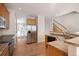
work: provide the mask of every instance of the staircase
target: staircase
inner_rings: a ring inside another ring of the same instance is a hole
[[[68,31],[68,28],[67,28],[55,20],[53,20],[53,32],[51,32],[52,35],[61,36],[62,36],[66,39],[70,39],[75,37],[79,37],[79,35],[77,34],[71,33],[69,29]],[[61,33],[62,33],[62,34],[61,35]]]

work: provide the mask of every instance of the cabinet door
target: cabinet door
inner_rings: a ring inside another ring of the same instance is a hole
[[[0,16],[4,17],[5,19],[5,23],[7,30],[9,27],[9,13],[7,9],[4,4],[0,3]]]
[[[30,25],[36,25],[36,19],[27,19],[27,24]]]
[[[8,47],[6,47],[3,52],[2,55],[3,56],[8,56],[9,54]]]
[[[9,26],[9,13],[5,7],[4,11],[4,15],[6,16],[3,16],[7,19],[5,20],[6,22],[6,27],[8,30]]]
[[[50,56],[66,56],[68,55],[64,52],[60,50],[55,47],[48,44],[47,51],[47,55]]]
[[[4,12],[3,14],[4,11],[4,9],[1,3],[0,6],[0,16],[4,16]]]

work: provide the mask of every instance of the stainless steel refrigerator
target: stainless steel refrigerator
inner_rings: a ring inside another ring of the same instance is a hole
[[[37,41],[37,28],[36,27],[38,26],[34,25],[27,25],[27,38],[26,42],[29,44],[32,43],[36,43]]]

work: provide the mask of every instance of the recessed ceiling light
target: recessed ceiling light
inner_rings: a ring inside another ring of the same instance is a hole
[[[22,8],[17,8],[20,10],[22,10]]]

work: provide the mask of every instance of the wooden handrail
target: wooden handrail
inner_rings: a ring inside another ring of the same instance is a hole
[[[53,20],[53,21],[62,27],[69,33],[71,32],[64,26],[55,20]]]
[[[71,37],[71,34],[69,30],[64,26],[55,20],[52,20],[59,25],[64,29],[68,32],[65,32],[63,29],[63,32],[62,32],[65,38],[65,34],[68,33],[69,33],[68,36]]]
[[[69,38],[67,37],[71,38],[75,37],[79,37],[79,34],[75,34],[70,32],[67,28],[55,20],[52,20],[56,23],[52,23],[58,27],[56,24],[57,24],[66,30],[67,31],[66,33],[63,29],[61,33],[63,34],[61,35],[60,33],[59,36],[64,36],[65,38]],[[59,29],[61,29],[60,27]],[[55,35],[57,35],[56,33]]]

